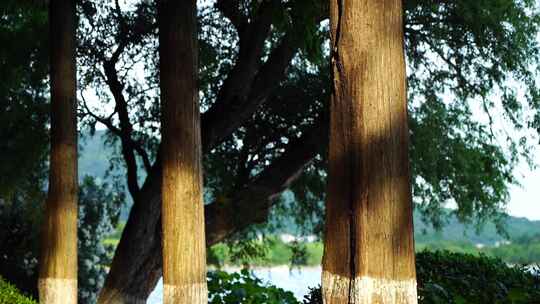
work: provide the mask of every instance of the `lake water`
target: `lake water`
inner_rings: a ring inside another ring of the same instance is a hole
[[[278,266],[276,267],[253,268],[252,270],[255,276],[268,283],[292,292],[298,300],[302,300],[304,295],[308,294],[309,288],[320,284],[321,276],[321,267],[303,267],[291,269],[287,266]],[[159,304],[163,303],[163,285],[161,279],[148,299],[147,304]],[[240,268],[225,268],[224,271],[231,272],[240,271]]]

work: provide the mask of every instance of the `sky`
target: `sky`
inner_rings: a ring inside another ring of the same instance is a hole
[[[540,220],[540,168],[538,168],[531,170],[525,162],[521,162],[514,171],[518,180],[522,185],[521,187],[515,186],[510,187],[510,200],[507,206],[507,211],[509,215],[520,217],[525,217],[531,220]],[[537,144],[533,158],[538,163],[540,163],[540,146]]]

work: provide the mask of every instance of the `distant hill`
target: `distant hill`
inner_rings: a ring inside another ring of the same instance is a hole
[[[455,242],[470,242],[474,244],[482,244],[492,246],[499,242],[508,239],[498,234],[494,224],[490,223],[485,225],[477,235],[474,227],[466,226],[461,223],[453,216],[449,218],[448,223],[441,231],[436,231],[431,227],[422,221],[421,216],[418,211],[414,213],[415,234],[416,242],[429,243],[443,240]],[[522,218],[509,216],[506,222],[506,228],[510,241],[525,235],[531,236],[540,232],[540,221],[531,221],[525,218]]]
[[[415,211],[414,215],[415,233],[416,243],[431,243],[445,241],[455,242],[457,243],[464,242],[491,246],[506,239],[498,234],[493,224],[486,224],[478,235],[473,227],[468,227],[462,224],[454,217],[450,217],[446,226],[440,231],[435,231],[433,228],[422,221],[420,213]],[[109,161],[117,147],[105,144],[105,131],[96,131],[94,136],[86,136],[80,141],[79,174],[81,178],[85,175],[90,175],[99,178],[103,178],[109,166]],[[531,221],[525,218],[509,217],[507,221],[507,230],[511,239],[526,235],[531,235],[540,232],[540,221]],[[285,232],[293,234],[296,229],[292,220],[288,224]],[[131,203],[131,198],[122,214],[124,219],[126,219]]]
[[[115,150],[118,148],[111,145],[105,144],[106,134],[105,136],[105,131],[96,131],[95,136],[85,135],[79,141],[79,177],[83,178],[86,174],[98,178],[103,178],[109,166],[109,161]]]

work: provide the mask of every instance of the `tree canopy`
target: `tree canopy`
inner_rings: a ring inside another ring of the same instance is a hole
[[[463,220],[498,216],[508,196],[507,186],[516,182],[512,170],[520,156],[526,154],[532,141],[513,137],[517,133],[509,130],[505,139],[499,121],[516,130],[539,127],[537,116],[530,116],[526,110],[538,108],[536,77],[538,55],[536,35],[539,21],[534,1],[501,0],[476,2],[464,1],[407,1],[405,35],[409,85],[412,147],[411,160],[415,183],[415,199],[424,212],[436,223],[442,207],[449,201],[454,201]],[[205,182],[208,200],[226,200],[239,189],[248,188],[282,156],[286,156],[296,140],[307,140],[311,130],[324,129],[329,84],[326,9],[322,2],[302,1],[278,2],[219,1],[199,7],[200,34],[200,91],[203,115],[203,137],[205,156]],[[124,6],[98,1],[80,6],[81,23],[79,55],[83,95],[96,94],[91,103],[86,96],[81,111],[85,124],[91,128],[101,121],[123,144],[122,155],[137,154],[137,163],[127,163],[128,179],[141,175],[140,171],[149,170],[157,154],[159,143],[157,132],[159,125],[155,9],[152,3],[143,1]],[[293,186],[298,199],[322,200],[324,182],[313,182],[324,178],[324,135],[318,133],[319,148],[303,160],[306,167]],[[140,185],[128,183],[131,194],[136,194]],[[486,122],[478,118],[485,114],[490,118]]]
[[[23,5],[14,1],[5,1],[0,7],[0,44],[4,47],[0,49],[0,107],[0,152],[2,160],[0,167],[0,200],[11,198],[18,192],[29,194],[39,190],[44,179],[48,141],[47,125],[48,121],[48,100],[46,94],[48,88],[46,80],[48,69],[48,37],[39,33],[47,24],[47,11]]]

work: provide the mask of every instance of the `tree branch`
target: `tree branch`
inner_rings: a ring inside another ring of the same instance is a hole
[[[125,161],[127,170],[127,180],[128,190],[134,198],[139,192],[138,179],[138,170],[137,163],[134,152],[135,146],[131,138],[131,136],[133,129],[129,119],[128,106],[122,92],[123,90],[123,86],[118,79],[114,61],[108,60],[103,63],[106,78],[106,82],[110,89],[116,104],[115,111],[118,112],[118,116],[120,121],[119,135],[121,140],[123,157]]]
[[[268,59],[253,78],[255,78],[250,87],[244,82],[235,83],[234,86],[244,86],[243,93],[232,96],[230,100],[226,98],[227,94],[223,93],[220,97],[226,99],[218,99],[214,105],[202,115],[203,151],[214,146],[228,136],[244,122],[251,117],[260,105],[264,103],[274,90],[277,88],[284,77],[286,70],[297,51],[297,42],[292,38],[292,34],[288,34],[283,37],[281,42],[271,53]],[[228,84],[224,82],[224,87]]]
[[[251,182],[239,191],[235,192],[234,196],[224,202],[214,202],[206,206],[205,211],[207,237],[207,245],[211,245],[221,241],[232,234],[241,231],[251,225],[266,222],[269,212],[274,200],[298,178],[304,169],[321,150],[325,146],[324,142],[327,141],[327,123],[321,122],[298,139],[288,144],[285,152]]]
[[[260,59],[263,53],[265,41],[270,31],[272,18],[271,10],[275,2],[269,2],[265,1],[258,10],[256,15],[253,20],[238,30],[239,40],[239,50],[235,65],[228,75],[218,94],[217,103],[226,106],[239,97],[245,98],[250,88],[260,64]]]
[[[119,137],[123,136],[121,130],[115,126],[112,121],[112,117],[117,113],[116,110],[111,115],[106,118],[100,116],[96,114],[89,108],[85,99],[81,93],[81,97],[83,101],[82,104],[85,109],[87,114],[89,115],[98,122],[104,125],[110,131],[117,136]],[[147,171],[151,170],[152,166],[148,155],[140,143],[137,143],[130,139],[135,150],[143,160],[143,165]]]

